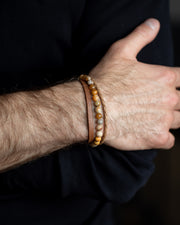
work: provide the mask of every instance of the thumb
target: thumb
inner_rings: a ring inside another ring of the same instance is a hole
[[[158,33],[160,28],[160,24],[158,20],[151,18],[150,18],[140,25],[139,26],[135,28],[135,30],[126,37],[120,40],[122,41],[121,46],[124,46],[124,48],[122,48],[122,50],[121,54],[125,53],[124,54],[124,57],[132,58],[134,59],[140,51],[141,49],[154,40]],[[123,51],[124,49],[124,53]]]

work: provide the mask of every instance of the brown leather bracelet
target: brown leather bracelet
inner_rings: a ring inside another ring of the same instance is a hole
[[[93,114],[92,103],[90,91],[88,86],[85,81],[84,81],[80,79],[79,80],[81,83],[82,84],[85,95],[86,101],[87,114],[88,124],[88,137],[89,135],[88,142],[89,144],[93,142],[95,134],[94,133],[94,118]]]
[[[90,76],[86,75],[80,75],[79,80],[82,84],[86,99],[88,126],[89,137],[88,142],[92,147],[95,147],[102,144],[104,141],[106,129],[105,122],[105,114],[104,105],[98,91],[94,81],[92,80]]]

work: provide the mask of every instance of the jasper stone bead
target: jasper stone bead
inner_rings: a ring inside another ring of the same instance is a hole
[[[101,104],[99,100],[94,102],[95,106],[100,106]]]
[[[97,90],[92,90],[91,93],[93,95],[97,95],[98,94]]]
[[[99,100],[99,96],[97,95],[93,95],[95,96],[92,96],[93,101],[95,102]]]
[[[91,80],[88,80],[87,83],[89,85],[91,85],[95,83]]]
[[[96,89],[95,85],[93,84],[92,83],[89,87],[90,90],[92,90]]]
[[[98,113],[102,113],[102,110],[100,106],[96,107],[95,108],[95,112]]]
[[[96,127],[97,130],[102,130],[103,128],[103,124],[98,124]]]
[[[102,137],[103,136],[103,132],[101,131],[97,131],[96,135],[98,136],[96,137]]]
[[[97,113],[96,116],[97,119],[101,119],[102,118],[102,114],[101,113]]]
[[[97,123],[99,124],[103,124],[103,119],[101,118],[102,119],[98,119]]]
[[[92,80],[91,79],[91,77],[90,76],[86,76],[85,80],[88,81]]]
[[[85,80],[86,80],[86,76],[84,75],[80,75],[80,79]]]

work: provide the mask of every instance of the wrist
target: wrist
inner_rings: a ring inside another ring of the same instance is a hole
[[[113,120],[115,116],[119,119],[120,118],[116,115],[120,115],[123,107],[123,102],[116,103],[118,100],[116,96],[118,96],[122,91],[123,87],[120,83],[117,90],[115,87],[114,89],[114,84],[113,86],[114,81],[109,74],[103,73],[102,73],[99,71],[93,71],[90,75],[94,80],[100,93],[103,103],[105,113],[106,123],[106,133],[104,141],[104,144],[108,144],[108,141],[110,141],[117,138],[117,136],[121,130],[122,129],[117,130],[116,123],[114,123],[114,120]],[[120,119],[123,120],[123,118]],[[118,106],[120,105],[121,107]]]
[[[56,98],[55,100],[60,107],[59,110],[63,110],[65,112],[66,116],[65,120],[66,128],[65,126],[66,137],[66,141],[71,144],[87,141],[88,139],[88,131],[87,120],[86,105],[85,98],[81,84],[77,81],[71,81],[73,82],[68,82],[63,84],[57,85],[53,87],[52,88],[55,94]]]

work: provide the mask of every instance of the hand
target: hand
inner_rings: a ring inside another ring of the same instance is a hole
[[[180,103],[179,99],[180,93],[175,89],[180,86],[180,69],[162,66],[145,64],[137,61],[136,57],[139,51],[156,37],[159,30],[160,25],[158,21],[154,19],[149,19],[138,27],[129,35],[125,38],[118,41],[113,44],[97,66],[90,71],[90,76],[92,76],[96,83],[105,104],[107,132],[105,143],[106,144],[120,150],[133,150],[159,148],[168,149],[174,146],[175,137],[168,131],[172,128],[174,129],[180,127]]]

